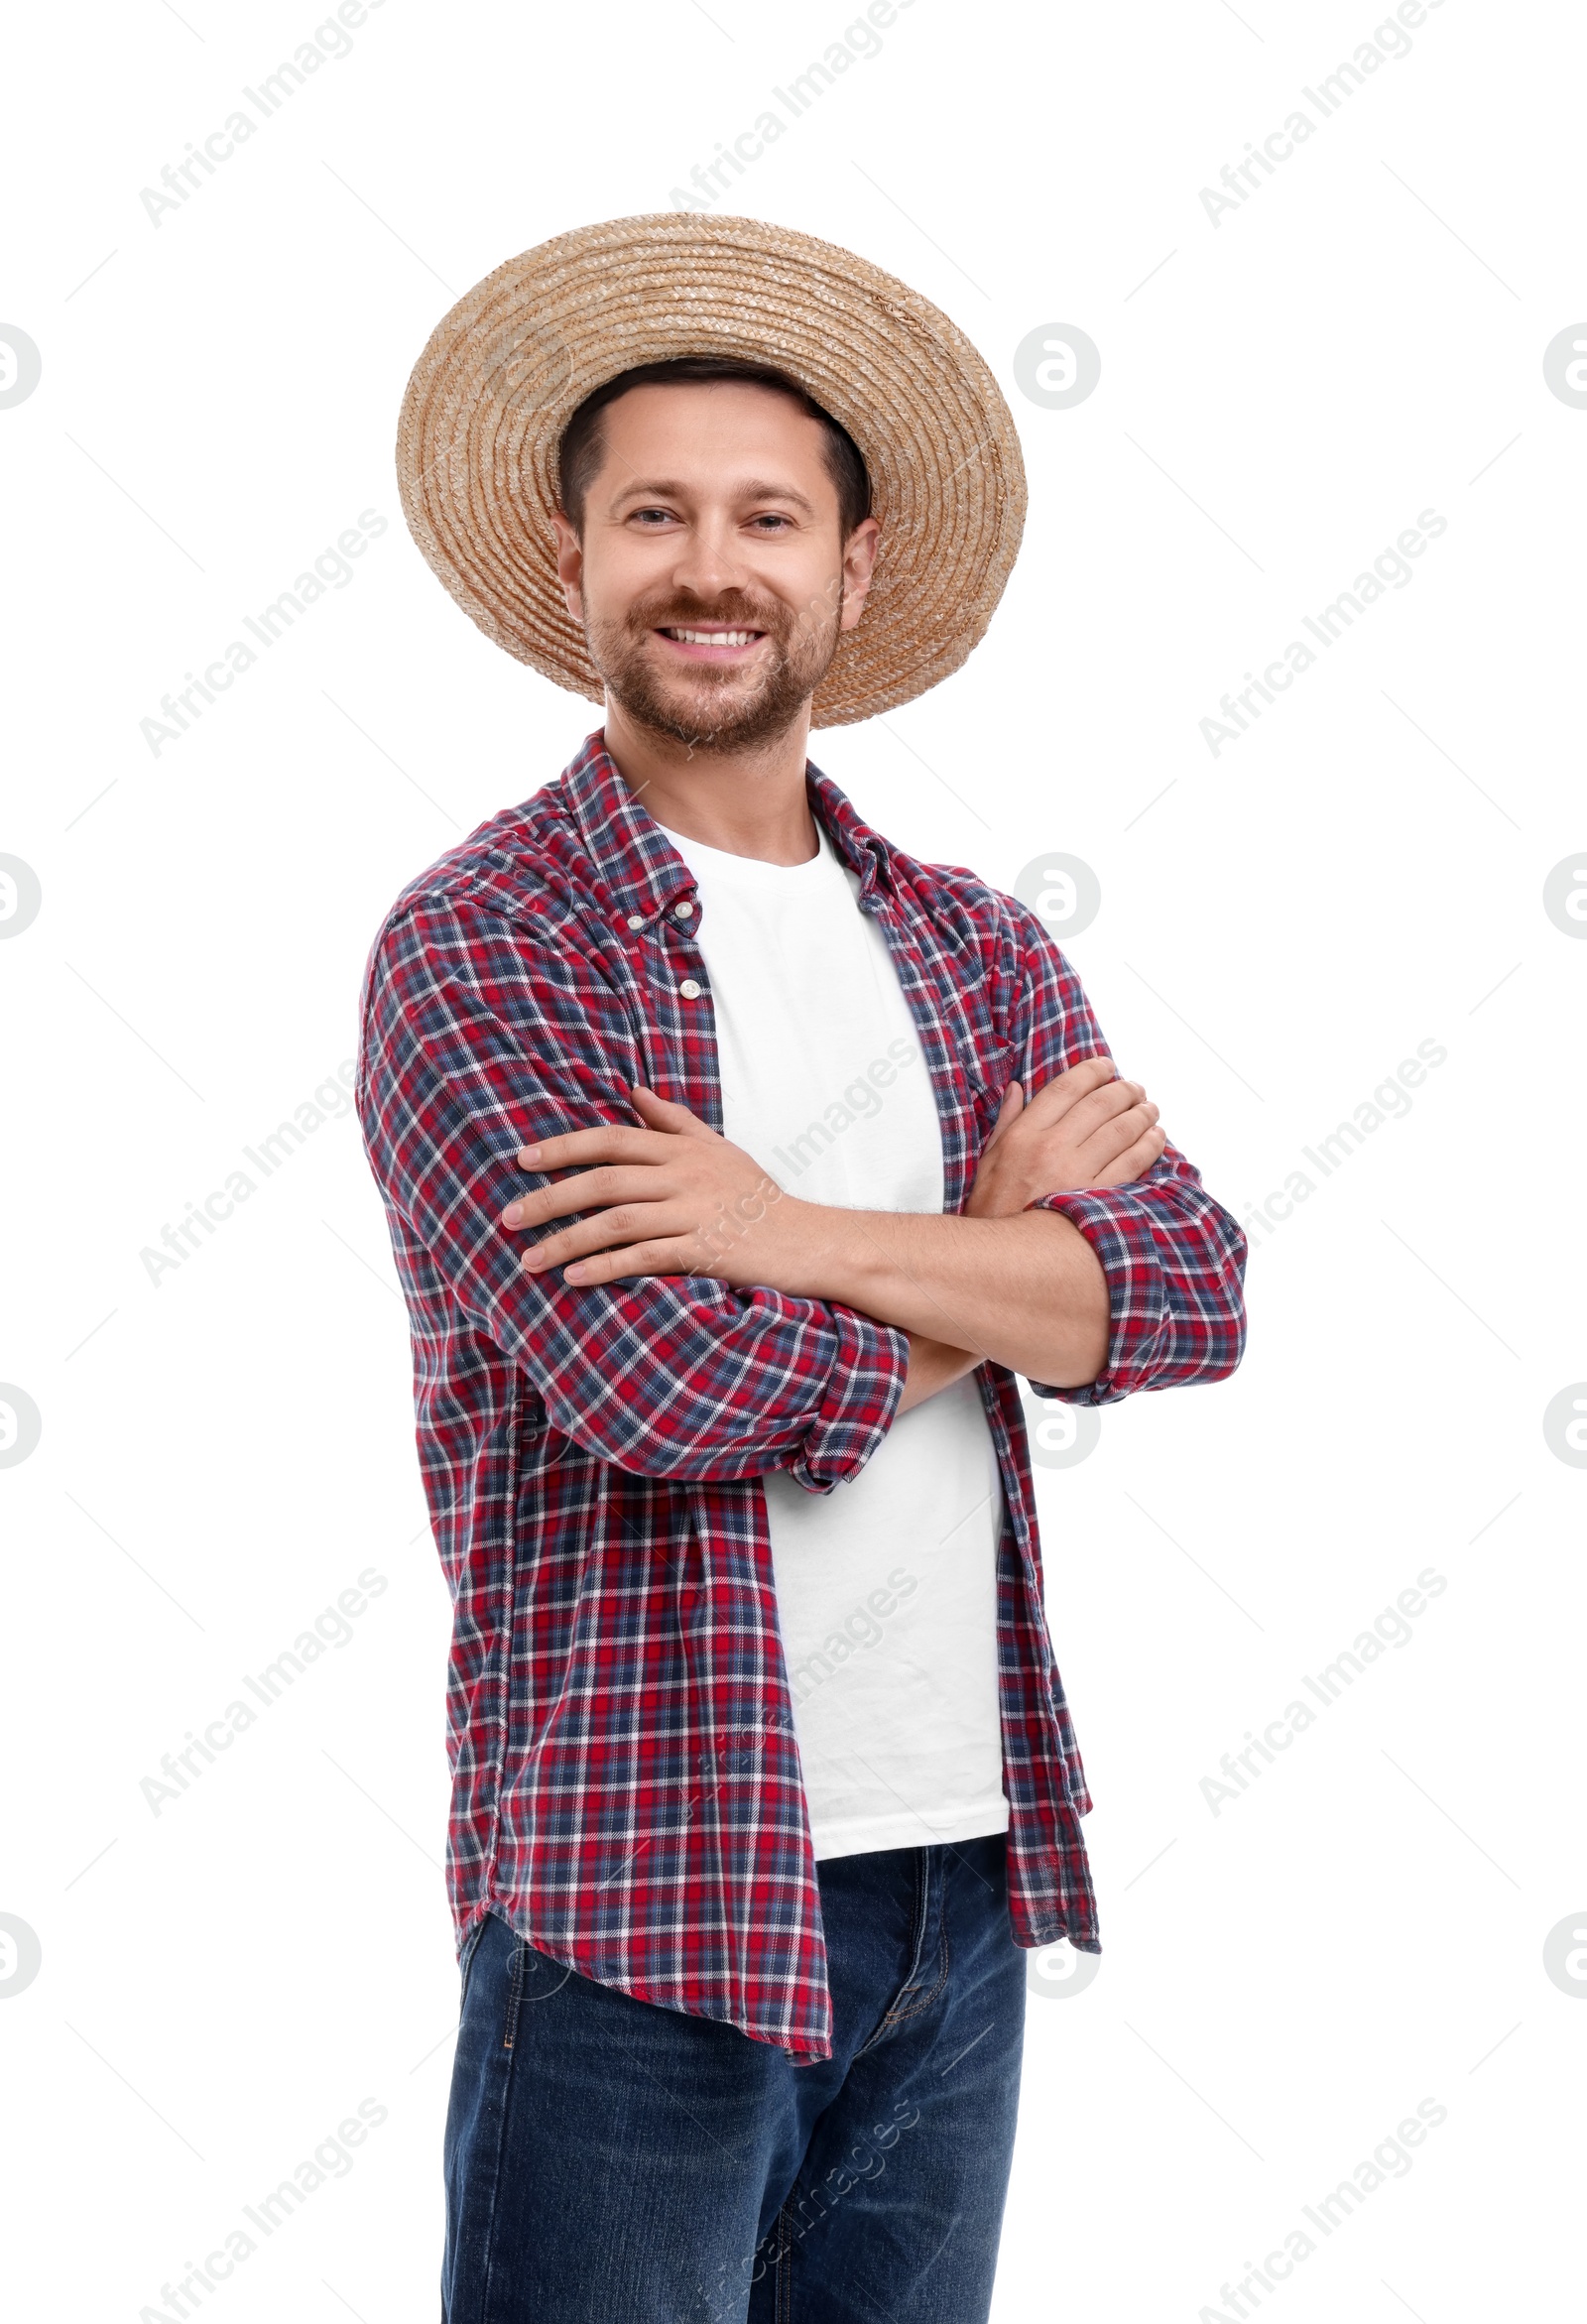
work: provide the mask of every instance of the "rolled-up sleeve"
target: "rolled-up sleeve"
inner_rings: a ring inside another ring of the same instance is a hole
[[[1170,1146],[1147,1177],[1123,1187],[1047,1195],[1034,1206],[1061,1211],[1085,1236],[1102,1265],[1109,1291],[1110,1321],[1107,1364],[1094,1381],[1081,1387],[1057,1388],[1032,1382],[1034,1393],[1078,1404],[1103,1405],[1140,1390],[1220,1380],[1234,1371],[1243,1354],[1246,1329],[1243,1284],[1247,1240],[1229,1212],[1202,1188],[1196,1171]]]
[[[367,1156],[383,1196],[411,1311],[447,1298],[529,1376],[552,1425],[605,1462],[644,1476],[688,1480],[743,1478],[786,1467],[809,1492],[826,1493],[861,1469],[890,1429],[909,1369],[907,1334],[846,1307],[701,1277],[640,1278],[584,1287],[520,1268],[522,1241],[500,1223],[505,1203],[547,1179],[517,1164],[519,1146],[603,1122],[632,1123],[626,1084],[644,1078],[644,1064],[621,1006],[601,1007],[581,967],[543,952],[519,930],[470,906],[432,898],[389,921],[366,969],[356,1094]]]
[[[1194,1165],[1170,1142],[1146,1175],[1122,1185],[1048,1193],[1028,1207],[1058,1210],[1087,1238],[1106,1275],[1111,1312],[1106,1368],[1091,1383],[1067,1389],[1031,1381],[1034,1394],[1081,1405],[1102,1405],[1143,1390],[1217,1381],[1233,1373],[1244,1353],[1246,1238],[1233,1215],[1206,1190]],[[1087,1056],[1111,1055],[1078,977],[1034,913],[1011,903],[1006,955],[1014,981],[1013,1040],[1028,1096]]]

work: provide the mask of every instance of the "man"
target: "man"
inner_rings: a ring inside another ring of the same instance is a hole
[[[444,318],[412,378],[400,428],[399,474],[414,536],[458,602],[507,650],[604,702],[604,720],[557,783],[489,821],[407,888],[377,937],[366,978],[358,1104],[411,1314],[421,1466],[456,1612],[448,1696],[454,1791],[448,1869],[464,1994],[446,2136],[448,2324],[646,2324],[664,2319],[971,2324],[988,2314],[1018,2100],[1027,1949],[1058,1939],[1099,1950],[1080,1818],[1091,1806],[1047,1634],[1018,1376],[1077,1404],[1230,1373],[1243,1351],[1243,1237],[1109,1058],[1078,982],[1033,914],[965,870],[919,864],[875,834],[806,756],[808,728],[890,708],[959,665],[985,629],[1018,545],[1025,495],[1014,428],[992,376],[946,316],[852,254],[743,218],[627,219],[562,237],[503,266]]]

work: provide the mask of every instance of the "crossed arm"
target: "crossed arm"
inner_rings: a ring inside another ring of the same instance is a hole
[[[1085,1236],[1059,1213],[1026,1208],[1045,1194],[1120,1184],[1144,1174],[1162,1152],[1166,1139],[1141,1085],[1120,1079],[1110,1058],[1094,1056],[1055,1076],[1027,1105],[1020,1082],[1011,1083],[963,1216],[855,1210],[803,1201],[779,1188],[750,1157],[682,1108],[636,1084],[631,1101],[645,1128],[606,1126],[556,1137],[518,1150],[519,1164],[535,1172],[573,1171],[506,1205],[501,1218],[509,1229],[550,1230],[524,1252],[520,1265],[532,1275],[562,1267],[567,1284],[593,1285],[638,1276],[705,1275],[735,1286],[762,1285],[789,1295],[840,1302],[910,1335],[910,1365],[900,1409],[921,1402],[988,1358],[1053,1388],[1092,1382],[1107,1362],[1110,1322],[1107,1277]],[[587,1214],[568,1226],[550,1224],[575,1212]]]

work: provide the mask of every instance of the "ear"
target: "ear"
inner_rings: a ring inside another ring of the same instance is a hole
[[[880,545],[881,528],[877,519],[868,516],[855,530],[844,547],[842,565],[843,598],[839,624],[840,631],[850,630],[858,623],[866,600]]]
[[[559,509],[552,512],[552,522],[557,538],[557,571],[567,608],[572,618],[582,626],[582,548],[578,536],[569,520]]]

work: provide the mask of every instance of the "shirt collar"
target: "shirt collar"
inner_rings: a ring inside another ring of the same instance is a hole
[[[630,924],[648,924],[695,887],[693,875],[660,826],[644,807],[643,795],[630,791],[605,747],[603,728],[592,733],[559,780],[562,801],[587,852],[614,897],[619,915]],[[863,822],[840,788],[806,760],[806,786],[811,809],[828,834],[840,861],[860,878],[860,908],[875,911],[879,897],[892,899],[894,880],[887,841]]]

